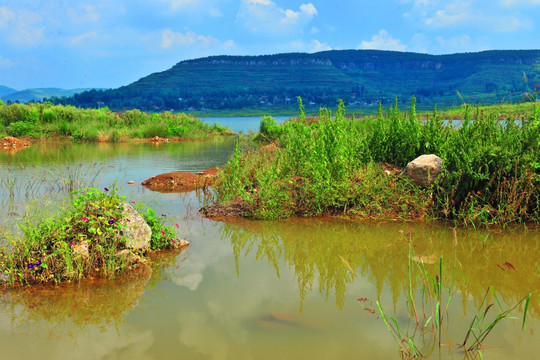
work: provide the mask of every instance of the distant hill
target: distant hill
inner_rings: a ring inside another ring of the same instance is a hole
[[[0,85],[0,98],[1,98],[6,95],[16,92],[18,91],[15,89]]]
[[[55,97],[59,98],[64,97],[70,97],[78,93],[93,90],[89,88],[81,89],[74,89],[66,90],[58,88],[40,88],[28,89],[19,91],[5,87],[0,87],[0,98],[5,102],[9,101],[13,102],[17,101],[23,103],[30,101],[40,101],[46,98],[50,98]],[[2,93],[2,88],[13,90],[14,91]]]
[[[297,53],[257,56],[215,56],[179,62],[169,70],[149,75],[131,84],[113,90],[84,92],[58,101],[84,107],[107,106],[112,109],[138,108],[143,110],[232,109],[261,106],[296,106],[296,97],[301,96],[306,104],[334,107],[339,97],[347,103],[360,106],[382,102],[386,104],[394,101],[395,96],[402,102],[409,102],[412,95],[416,95],[419,106],[431,107],[436,103],[443,106],[463,103],[491,103],[505,101],[518,101],[530,87],[534,91],[534,83],[540,82],[540,50],[512,50],[442,55],[437,55],[375,50],[335,50],[310,54]],[[524,72],[528,78],[528,85],[524,80]]]

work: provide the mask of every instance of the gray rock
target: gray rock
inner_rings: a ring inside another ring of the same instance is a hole
[[[73,258],[76,259],[80,257],[82,258],[84,262],[87,262],[89,258],[89,245],[87,242],[83,241],[83,242],[76,244],[71,247],[72,255],[73,253]]]
[[[443,160],[437,156],[433,154],[427,155],[422,155],[418,157],[412,161],[408,163],[403,172],[406,175],[417,185],[423,187],[427,187],[433,183],[438,177],[442,170],[442,166]]]
[[[138,212],[138,211],[129,204],[124,204],[123,218],[119,223],[120,227],[120,235],[126,238],[126,244],[127,248],[132,249],[145,251],[150,247],[151,233],[151,229],[142,216]]]

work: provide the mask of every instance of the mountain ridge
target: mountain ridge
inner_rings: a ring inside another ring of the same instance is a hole
[[[271,55],[243,56],[220,55],[180,61],[169,69],[151,74],[120,88],[103,91],[93,91],[77,94],[60,102],[81,106],[95,106],[99,103],[114,109],[138,108],[144,110],[239,109],[263,105],[272,106],[295,106],[297,96],[301,96],[306,102],[322,106],[333,106],[339,97],[347,103],[360,105],[380,102],[389,104],[396,96],[401,101],[408,101],[412,95],[417,95],[419,105],[430,106],[435,104],[452,105],[461,101],[491,103],[507,100],[517,101],[540,80],[540,50],[494,50],[472,53],[435,55],[405,52],[374,50],[331,50],[314,53],[287,53]],[[524,83],[524,73],[528,77],[529,83]],[[465,98],[459,99],[458,92]]]

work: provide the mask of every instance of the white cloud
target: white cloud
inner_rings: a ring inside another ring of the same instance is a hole
[[[515,16],[507,17],[499,20],[494,28],[495,31],[506,32],[511,32],[524,29],[533,29],[533,24],[531,20],[527,18],[519,18]]]
[[[470,49],[472,45],[471,40],[469,36],[465,34],[447,39],[440,36],[436,38],[437,42],[440,46],[442,48],[453,51],[466,51]]]
[[[322,43],[319,41],[314,39],[307,43],[306,43],[302,41],[296,41],[291,43],[290,46],[294,51],[298,51],[311,53],[316,52],[332,50],[332,46],[331,48],[327,43]]]
[[[425,35],[421,33],[417,33],[413,35],[411,42],[408,47],[409,52],[410,51],[422,53],[428,53],[429,43],[429,42]]]
[[[0,68],[8,68],[13,66],[14,64],[14,63],[11,59],[3,58],[1,55],[0,58]]]
[[[393,50],[396,51],[404,51],[407,47],[407,45],[401,43],[401,41],[392,37],[385,29],[381,29],[378,34],[372,36],[371,41],[367,41],[363,40],[357,48],[364,49]]]
[[[13,21],[15,17],[15,14],[11,10],[6,7],[0,7],[0,28],[6,28],[9,24],[9,23]]]
[[[434,15],[426,19],[425,23],[430,26],[439,27],[449,26],[458,23],[466,21],[470,19],[472,14],[470,7],[470,3],[465,2],[461,1],[456,2],[447,5],[444,9],[436,11]]]
[[[216,47],[228,49],[229,48],[234,47],[235,43],[231,39],[223,42],[218,39],[211,36],[206,36],[197,34],[192,31],[188,31],[185,33],[177,32],[167,29],[162,32],[161,47],[165,49],[178,46],[183,47],[198,46],[207,48],[212,47]]]
[[[290,34],[300,30],[312,20],[318,13],[314,5],[310,3],[300,5],[298,12],[291,9],[283,9],[271,0],[242,0],[241,6],[237,18],[243,21],[245,26],[252,32],[279,36],[279,35]]]
[[[2,7],[0,10],[0,29],[5,29],[5,35],[2,35],[4,38],[17,45],[25,46],[34,44],[43,38],[44,29],[41,25],[42,17],[37,13],[26,10],[19,10],[13,11],[6,7]]]
[[[85,13],[85,15],[84,15],[86,19],[92,22],[98,22],[101,18],[102,14],[93,6],[90,6],[88,5],[84,7]]]
[[[97,32],[93,31],[94,32],[90,32],[82,34],[78,36],[72,37],[69,42],[70,42],[71,45],[76,45],[88,39],[94,39],[98,37],[98,36]]]
[[[175,12],[192,11],[203,12],[213,17],[219,17],[223,16],[222,12],[217,8],[216,4],[220,0],[158,0],[162,2],[170,5],[170,9]]]
[[[501,0],[500,2],[502,6],[506,7],[510,7],[522,5],[540,5],[540,0]]]

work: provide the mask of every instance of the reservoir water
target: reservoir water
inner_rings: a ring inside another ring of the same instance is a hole
[[[101,189],[115,182],[128,200],[147,204],[164,215],[170,225],[179,224],[178,237],[187,239],[192,244],[182,253],[165,253],[153,257],[152,271],[136,273],[109,281],[97,279],[53,286],[39,286],[0,291],[0,343],[2,359],[332,359],[400,359],[400,344],[410,337],[427,358],[449,359],[478,358],[478,352],[466,354],[456,344],[462,343],[474,316],[493,304],[484,323],[475,324],[480,330],[498,314],[540,288],[540,234],[533,230],[493,231],[458,228],[454,236],[451,224],[387,223],[361,223],[339,219],[293,219],[278,221],[237,220],[233,224],[203,219],[198,211],[204,201],[203,194],[195,192],[181,194],[152,192],[139,185],[147,177],[170,171],[195,171],[224,166],[234,147],[233,138],[216,141],[154,144],[142,143],[99,144],[36,144],[15,154],[0,154],[0,221],[8,230],[25,212],[54,206],[67,197],[66,188],[90,184]],[[540,336],[540,303],[536,292],[530,301],[525,326],[522,330],[523,301],[512,314],[517,319],[503,319],[483,341],[482,354],[485,359],[537,359]],[[435,311],[428,306],[420,307],[424,285],[417,278],[409,279],[409,266],[416,268],[422,268],[434,278],[442,272],[445,315],[441,333],[442,347],[438,345],[438,332],[426,316],[427,330],[414,332],[416,321],[407,304],[411,292],[418,303],[417,312],[423,317]],[[403,337],[395,340],[381,317],[377,301],[392,324],[394,317]],[[483,302],[487,289],[491,286],[493,290]]]

